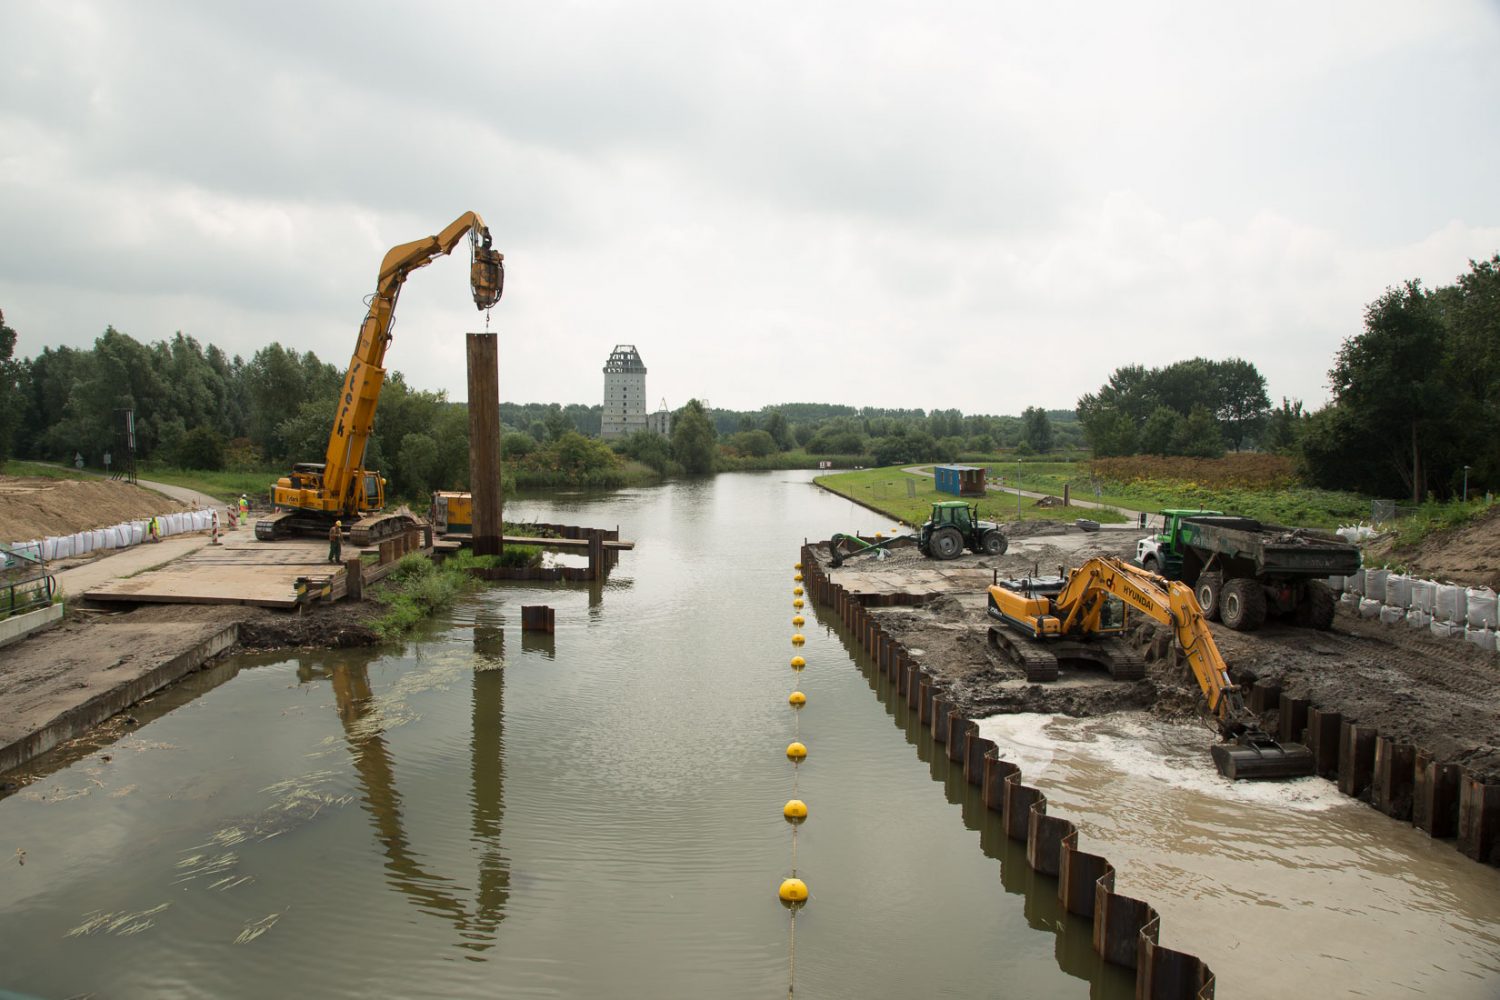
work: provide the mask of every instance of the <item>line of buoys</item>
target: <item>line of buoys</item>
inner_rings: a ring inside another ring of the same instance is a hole
[[[778,899],[789,911],[788,950],[788,998],[795,992],[795,923],[797,912],[810,898],[809,886],[798,876],[797,857],[797,835],[799,827],[808,818],[808,806],[798,792],[800,766],[807,757],[808,749],[800,735],[800,710],[807,704],[807,696],[800,690],[793,690],[786,700],[793,710],[794,726],[794,740],[786,747],[786,755],[793,767],[793,796],[783,805],[782,816],[792,828],[792,861],[790,875],[782,880],[778,888]],[[794,590],[793,608],[797,610],[792,619],[793,627],[800,629],[806,622],[800,611],[804,606],[802,586],[796,586]],[[791,669],[800,674],[807,665],[803,655],[793,655],[790,660]],[[792,634],[792,644],[800,649],[805,643],[805,636],[799,631]],[[802,565],[799,561],[793,578],[800,583]]]

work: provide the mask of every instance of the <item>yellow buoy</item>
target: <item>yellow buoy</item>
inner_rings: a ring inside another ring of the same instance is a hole
[[[877,531],[874,536],[876,540],[880,540],[884,538],[884,533]]]
[[[794,646],[802,646],[805,642],[805,638],[801,633],[796,633],[792,636],[791,641]]]
[[[794,599],[793,604],[794,608],[800,609],[804,606],[804,602],[800,597]]]
[[[785,805],[783,811],[784,818],[794,824],[799,824],[808,817],[808,808],[804,801],[797,799],[791,799]]]
[[[803,669],[806,665],[805,659],[801,655],[796,655],[791,658],[790,664],[793,669],[799,671]]]
[[[794,587],[793,592],[795,597],[799,597],[803,596],[804,590],[800,587]]]
[[[792,619],[792,624],[795,626],[800,627],[805,624],[805,620],[803,616],[799,615],[795,615]]]
[[[804,759],[807,755],[807,748],[803,743],[795,741],[788,745],[786,752],[787,757],[795,762]]]
[[[802,563],[798,562],[793,565],[795,570],[799,571],[803,568]]]
[[[798,878],[786,878],[781,884],[779,891],[779,899],[786,907],[794,909],[803,906],[808,899],[809,894],[807,884]]]
[[[801,582],[803,578],[802,574],[799,572],[794,574],[794,581]]]
[[[788,696],[788,701],[791,706],[799,709],[805,705],[807,700],[806,695],[800,691],[794,691]]]

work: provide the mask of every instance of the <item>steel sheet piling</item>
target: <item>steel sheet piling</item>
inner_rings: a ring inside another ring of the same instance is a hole
[[[1279,739],[1283,742],[1302,742],[1304,731],[1307,725],[1310,701],[1302,698],[1282,698],[1279,702]]]
[[[1460,776],[1457,833],[1457,846],[1462,853],[1474,860],[1490,864],[1500,864],[1500,785],[1485,784],[1465,772]]]
[[[1338,786],[1341,792],[1352,797],[1367,798],[1372,783],[1377,730],[1371,726],[1362,726],[1347,721],[1342,723],[1340,735]]]
[[[1338,772],[1340,735],[1342,720],[1341,714],[1313,708],[1309,711],[1307,727],[1308,740],[1307,745],[1314,757],[1316,773],[1323,778],[1335,778]]]
[[[1460,768],[1457,764],[1436,762],[1431,752],[1419,748],[1414,766],[1413,825],[1434,838],[1454,837],[1457,832]]]
[[[1397,820],[1410,820],[1412,815],[1415,759],[1415,747],[1409,744],[1397,743],[1392,737],[1382,736],[1377,739],[1375,755],[1372,799],[1376,808]]]

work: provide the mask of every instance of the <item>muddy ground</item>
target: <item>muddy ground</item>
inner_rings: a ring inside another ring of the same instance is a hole
[[[1213,636],[1236,681],[1279,681],[1286,695],[1307,698],[1315,705],[1432,751],[1440,760],[1464,763],[1476,777],[1500,782],[1500,658],[1459,640],[1439,640],[1426,631],[1360,619],[1341,603],[1333,628],[1326,633],[1272,621],[1254,633],[1238,633],[1214,622]],[[872,609],[918,660],[948,683],[952,695],[971,717],[1010,712],[1036,712],[1086,716],[1133,710],[1174,718],[1203,717],[1201,692],[1181,658],[1148,645],[1134,647],[1147,658],[1145,680],[1117,682],[1098,669],[1062,669],[1058,681],[1034,684],[989,645],[984,589],[995,571],[1003,578],[1031,574],[1056,575],[1059,566],[1075,566],[1094,555],[1132,556],[1137,531],[1087,533],[1035,523],[1014,526],[1010,551],[998,558],[967,554],[942,566],[952,588],[921,606]],[[828,573],[834,582],[882,580],[882,587],[901,592],[915,576],[930,577],[933,562],[906,548],[879,562],[864,556]],[[819,549],[819,560],[827,567],[826,550]],[[1276,718],[1263,720],[1274,731]]]
[[[64,480],[0,475],[0,542],[19,542],[78,532],[188,509],[187,505],[127,482],[98,479]]]

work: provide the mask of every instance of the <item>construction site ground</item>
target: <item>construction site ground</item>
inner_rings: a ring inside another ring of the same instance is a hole
[[[248,524],[213,543],[209,533],[187,534],[50,565],[69,606],[62,623],[0,649],[0,760],[35,757],[34,744],[68,720],[96,720],[148,696],[162,685],[164,665],[186,662],[233,626],[235,643],[216,649],[203,663],[235,648],[366,645],[378,640],[369,623],[380,611],[370,601],[296,605],[278,598],[291,594],[296,576],[327,571],[325,542],[310,540],[257,544]],[[0,522],[8,536],[21,524],[34,536],[82,530],[216,502],[213,498],[173,488],[152,489],[107,481],[23,480],[7,477],[0,490]],[[252,583],[284,608],[241,604],[89,602],[87,593],[124,595],[131,589],[169,591],[176,580],[220,576],[227,600],[237,589],[254,598]],[[81,722],[68,728],[79,733],[88,727]],[[236,573],[253,579],[236,583]]]
[[[1054,575],[1095,555],[1131,558],[1139,528],[1107,526],[1096,533],[1039,521],[1010,524],[1011,543],[1006,555],[988,557],[967,553],[947,563],[925,558],[913,547],[897,548],[884,560],[862,555],[828,571],[830,579],[857,593],[920,662],[951,685],[952,695],[969,717],[1022,712],[1091,716],[1120,711],[1149,712],[1169,719],[1200,716],[1202,700],[1198,685],[1180,657],[1146,641],[1154,629],[1132,634],[1133,646],[1148,658],[1146,679],[1116,682],[1100,669],[1063,669],[1055,682],[1033,683],[989,646],[986,590],[997,571],[1002,580],[1031,574]],[[1271,620],[1257,632],[1240,633],[1214,622],[1214,639],[1237,681],[1280,682],[1285,696],[1298,697],[1432,752],[1439,761],[1463,763],[1480,780],[1500,781],[1500,658],[1467,642],[1434,638],[1426,631],[1360,618],[1341,603],[1333,628],[1323,632]],[[1500,518],[1491,518],[1454,540],[1458,550],[1447,563],[1435,545],[1425,555],[1429,565],[1454,567],[1443,579],[1477,586],[1487,581],[1483,575],[1458,572],[1460,567],[1489,564],[1471,552],[1500,550]],[[886,606],[892,595],[914,595],[918,606]],[[826,547],[818,547],[819,557],[827,567]],[[1276,719],[1264,720],[1274,732]]]

